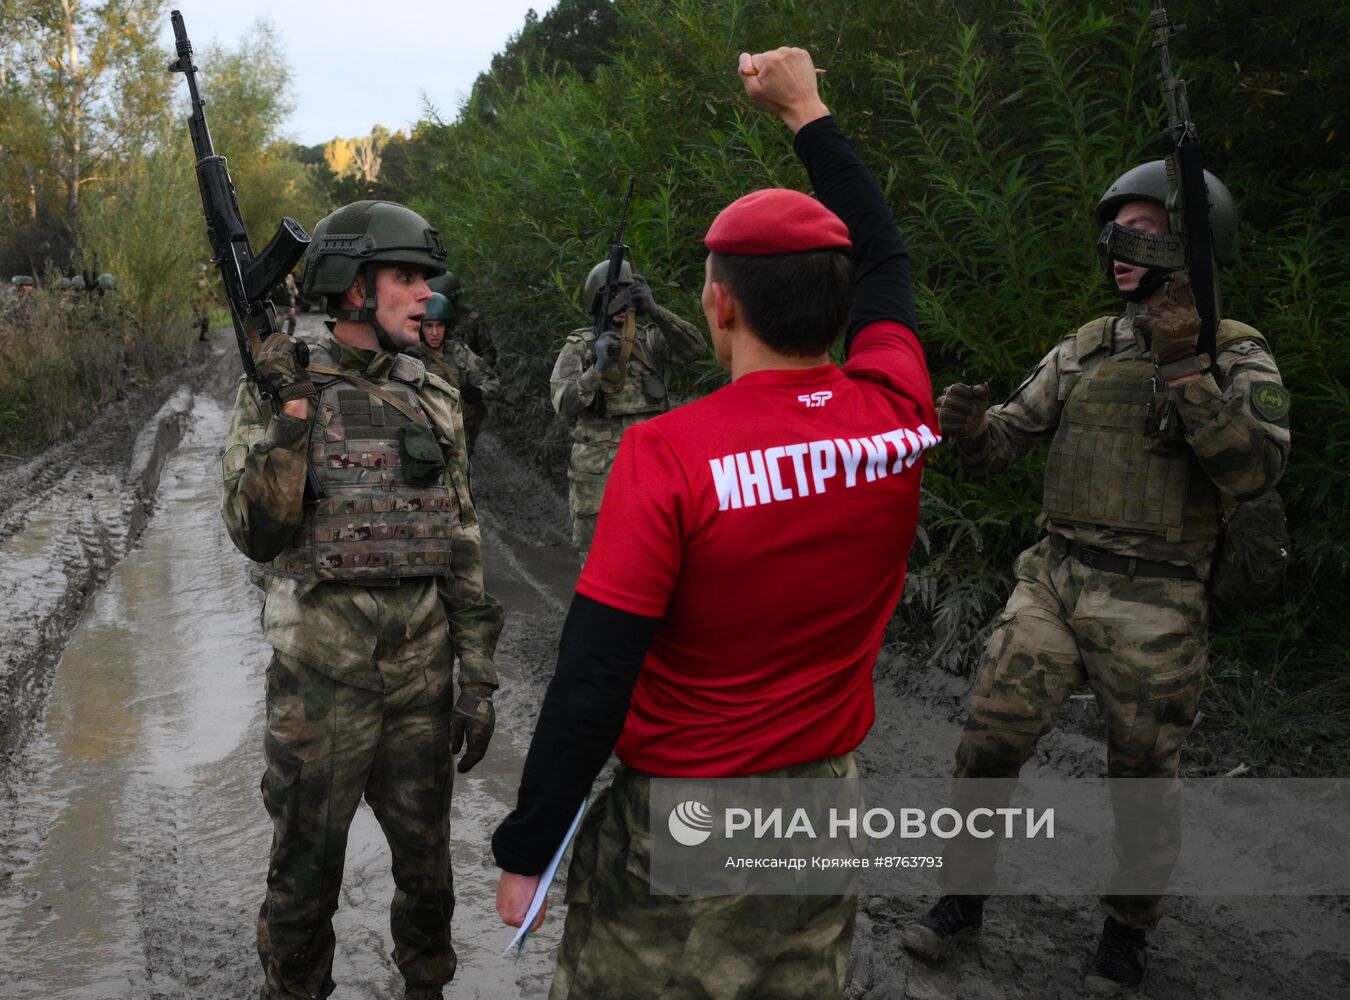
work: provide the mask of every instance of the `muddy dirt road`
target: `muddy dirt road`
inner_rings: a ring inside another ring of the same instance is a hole
[[[54,671],[39,671],[11,694],[13,711],[45,713],[0,769],[0,997],[5,1000],[253,997],[260,977],[252,940],[271,831],[259,797],[265,648],[256,629],[260,600],[219,522],[219,453],[232,392],[233,361],[224,338],[183,406],[182,441],[162,468],[155,512],[133,552],[117,563],[135,504],[128,503],[130,467],[90,465],[85,478],[1,511],[0,593],[30,593],[68,611],[42,620],[48,646],[70,635]],[[509,807],[574,576],[563,498],[489,433],[480,440],[472,471],[484,532],[489,587],[509,610],[499,661],[498,731],[487,759],[456,784],[453,821],[458,975],[447,997],[545,997],[562,906],[517,965],[498,957],[509,936],[492,912],[495,877],[485,842]],[[1148,997],[1252,1000],[1350,997],[1350,905],[1336,898],[1177,900],[1154,941]],[[850,996],[873,998],[1076,998],[1081,970],[1101,924],[1092,899],[1012,898],[990,904],[983,944],[942,970],[915,966],[899,951],[898,932],[928,902],[910,897],[863,899]],[[878,724],[859,754],[869,781],[900,774],[945,775],[957,735],[953,682],[884,656],[879,673]],[[353,827],[337,931],[336,998],[401,997],[401,980],[389,956],[388,905],[393,889],[386,846],[371,813],[363,806]],[[1052,773],[1098,773],[1103,752],[1087,735],[1061,731],[1046,738],[1035,765]],[[5,628],[12,649],[38,649],[32,619],[11,608]],[[103,549],[111,574],[89,601],[84,595],[102,575],[68,570]]]

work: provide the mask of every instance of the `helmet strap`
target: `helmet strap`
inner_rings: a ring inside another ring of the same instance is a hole
[[[365,296],[360,309],[329,309],[329,315],[336,320],[363,323],[371,327],[382,350],[392,353],[398,353],[402,350],[393,340],[389,333],[379,323],[376,315],[377,309],[377,301],[375,289],[375,280],[376,262],[367,262],[361,267],[359,272],[365,283]]]
[[[1174,272],[1169,269],[1151,267],[1143,275],[1134,289],[1128,292],[1116,290],[1126,302],[1136,303],[1145,301],[1162,288]]]
[[[1101,257],[1105,278],[1111,289],[1125,301],[1129,303],[1141,302],[1149,298],[1159,290],[1174,273],[1174,268],[1149,267],[1145,272],[1134,289],[1128,292],[1122,291],[1116,283],[1113,271],[1114,260],[1106,255]]]
[[[371,261],[362,266],[366,281],[366,296],[363,306],[363,311],[366,315],[364,320],[372,326],[378,342],[383,349],[391,353],[399,353],[401,349],[393,340],[389,333],[380,324],[376,316],[377,309],[376,288],[375,283],[377,262]]]

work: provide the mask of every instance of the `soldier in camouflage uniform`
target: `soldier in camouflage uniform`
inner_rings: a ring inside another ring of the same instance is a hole
[[[473,453],[475,442],[487,415],[487,401],[500,397],[500,384],[486,362],[458,335],[457,312],[447,297],[435,292],[427,305],[421,328],[421,343],[414,351],[426,364],[429,370],[439,375],[460,390],[469,455]]]
[[[455,327],[456,335],[491,368],[496,368],[499,359],[497,347],[480,310],[461,300],[462,284],[455,274],[447,271],[446,275],[428,282],[432,290],[445,296],[453,306],[456,318]]]
[[[293,336],[296,328],[297,305],[298,291],[293,276],[288,273],[282,281],[278,283],[271,293],[271,297],[274,307],[283,318],[284,333],[289,336]]]
[[[267,338],[257,355],[257,371],[284,404],[276,416],[250,383],[241,381],[224,451],[224,519],[235,546],[264,567],[266,596],[261,625],[275,652],[267,672],[264,802],[274,826],[267,886],[256,930],[267,998],[322,998],[332,993],[333,914],[337,908],[349,825],[364,795],[390,843],[396,888],[392,905],[393,957],[407,983],[406,997],[435,1000],[456,969],[449,929],[454,901],[448,848],[452,755],[468,743],[458,769],[464,773],[484,756],[493,730],[494,651],[503,613],[483,591],[479,530],[468,488],[468,464],[458,391],[402,351],[413,346],[429,293],[424,276],[441,272],[444,256],[438,236],[417,213],[389,202],[351,204],[318,222],[306,262],[303,289],[325,296],[333,322],[311,358],[300,342],[279,333]],[[319,500],[305,503],[307,455],[319,488]],[[452,661],[458,655],[460,696],[453,700]]]
[[[975,474],[999,473],[1043,440],[1051,442],[1042,496],[1045,537],[1016,561],[1016,587],[996,623],[975,679],[967,722],[956,755],[956,778],[1014,778],[1071,693],[1086,685],[1092,690],[1106,724],[1109,777],[1164,778],[1177,775],[1180,748],[1194,722],[1206,672],[1208,608],[1206,583],[1222,529],[1221,514],[1276,485],[1290,450],[1289,398],[1265,338],[1252,327],[1225,318],[1217,329],[1217,373],[1196,349],[1200,320],[1185,276],[1106,259],[1107,271],[1126,303],[1124,314],[1093,319],[1056,345],[1003,404],[987,408],[988,386],[951,385],[938,400],[943,436],[954,439],[962,466]],[[1115,895],[1101,898],[1108,919],[1085,985],[1100,993],[1135,987],[1146,971],[1145,934],[1159,920],[1160,895]],[[1164,161],[1154,161],[1123,174],[1097,204],[1097,220],[1155,234],[1170,232]],[[951,894],[903,933],[906,948],[927,958],[942,957],[958,937],[980,929],[983,897]],[[1226,264],[1233,251],[1235,215],[1231,197],[1217,178],[1207,175],[1216,258]],[[974,882],[992,872],[993,856],[970,844],[971,853],[944,867]],[[1179,845],[1163,835],[1147,865],[1166,876]]]
[[[13,275],[9,287],[5,290],[6,294],[4,298],[4,310],[6,314],[17,315],[28,308],[35,285],[35,279],[29,275]]]
[[[656,304],[646,281],[624,261],[611,303],[611,330],[597,339],[593,326],[580,328],[569,333],[551,375],[551,397],[555,411],[565,419],[576,419],[569,463],[569,500],[573,521],[573,539],[583,564],[590,548],[608,475],[625,429],[666,411],[669,407],[664,374],[668,363],[692,363],[707,350],[703,334],[691,324]],[[592,312],[597,312],[609,262],[600,262],[590,271],[583,289],[583,301]],[[636,327],[635,315],[647,317],[653,322]]]
[[[193,318],[192,323],[198,334],[198,341],[206,341],[209,328],[209,313],[211,302],[211,288],[209,275],[205,264],[199,264],[192,294],[192,306]]]

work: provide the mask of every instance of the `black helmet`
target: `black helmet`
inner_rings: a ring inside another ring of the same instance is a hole
[[[1099,228],[1114,220],[1122,204],[1131,201],[1149,201],[1165,207],[1169,188],[1165,161],[1160,159],[1142,164],[1127,171],[1113,182],[1096,205],[1094,215]],[[1205,171],[1204,175],[1208,197],[1210,224],[1215,258],[1222,266],[1231,263],[1234,258],[1237,219],[1234,200],[1228,188],[1212,173]]]
[[[433,291],[446,297],[452,303],[456,303],[461,292],[461,281],[453,272],[446,271],[444,274],[428,280],[428,285]]]

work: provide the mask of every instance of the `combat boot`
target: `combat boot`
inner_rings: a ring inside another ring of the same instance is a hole
[[[905,926],[901,936],[902,945],[909,952],[927,960],[936,961],[947,957],[960,941],[977,935],[981,928],[984,900],[984,896],[967,896],[945,895],[921,919]]]
[[[404,1000],[444,1000],[442,988],[438,987],[414,987],[406,984],[405,989]]]
[[[1101,939],[1095,956],[1088,968],[1084,984],[1092,993],[1109,993],[1135,989],[1141,985],[1147,969],[1146,937],[1145,930],[1127,927],[1108,916],[1105,920]]]

